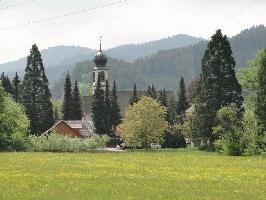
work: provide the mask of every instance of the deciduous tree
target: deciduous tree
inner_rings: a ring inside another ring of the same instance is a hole
[[[167,121],[164,119],[167,113],[167,109],[163,106],[157,101],[150,97],[143,96],[140,101],[132,106],[129,106],[124,119],[122,123],[118,128],[118,132],[119,136],[123,139],[127,146],[136,147],[141,147],[148,148],[151,143],[161,143],[168,125]]]

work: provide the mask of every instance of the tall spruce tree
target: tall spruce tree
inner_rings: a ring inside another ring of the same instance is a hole
[[[159,99],[158,99],[161,104],[165,107],[167,107],[168,106],[167,101],[167,96],[165,88],[164,90],[159,92]]]
[[[10,80],[8,76],[5,76],[4,71],[1,75],[0,81],[1,79],[1,84],[5,92],[10,93],[8,94],[13,95],[13,88]]]
[[[157,93],[155,88],[153,84],[152,86],[151,89],[151,97],[155,99],[157,99]]]
[[[177,108],[177,103],[174,97],[171,97],[169,102],[168,105],[169,103],[168,108],[168,122],[170,125],[174,125],[175,121],[176,123]]]
[[[105,134],[105,100],[104,102],[105,96],[104,91],[101,86],[100,79],[98,79],[96,87],[94,92],[92,106],[92,117],[95,129],[96,134]]]
[[[14,100],[17,102],[19,102],[21,99],[21,81],[19,77],[17,71],[12,81],[13,92],[13,96],[12,94]]]
[[[265,136],[266,138],[266,49],[265,49],[261,52],[260,57],[260,64],[259,62],[260,68],[259,66],[258,81],[257,100],[256,112],[257,118],[258,128],[258,132],[261,139],[259,140],[263,141],[263,138],[266,139]],[[260,145],[264,145],[266,148],[266,141],[262,144],[264,142],[259,142],[261,143]]]
[[[178,96],[177,110],[177,114],[180,115],[184,115],[185,111],[189,108],[189,104],[186,96],[186,89],[185,82],[183,76],[181,76],[181,80],[180,80]]]
[[[149,84],[147,91],[146,92],[146,96],[151,97],[152,96],[151,87]]]
[[[109,135],[110,137],[111,135],[112,126],[111,115],[111,109],[110,94],[109,83],[107,79],[106,82],[105,99],[104,97],[105,105],[105,111],[104,109],[105,115],[104,121],[105,127],[105,134]]]
[[[59,117],[58,110],[59,109],[55,108],[54,113],[54,121],[57,122],[59,121]]]
[[[22,84],[22,102],[26,108],[26,112],[30,120],[30,132],[34,134],[41,134],[52,126],[54,122],[53,115],[53,107],[51,101],[51,93],[50,93],[48,80],[45,74],[45,70],[43,64],[40,51],[35,43],[31,48],[30,54],[27,58],[27,65],[25,71],[25,75]]]
[[[206,141],[208,140],[212,143],[217,137],[212,133],[212,128],[216,126],[215,121],[217,111],[223,106],[226,106],[234,103],[238,106],[239,113],[241,116],[242,101],[243,103],[242,91],[241,87],[236,78],[235,71],[235,62],[232,53],[231,47],[229,42],[226,36],[222,35],[221,30],[217,30],[215,34],[212,37],[209,43],[206,51],[202,60],[202,66],[197,94],[194,120],[192,124],[194,124],[193,130],[196,130],[199,135]]]
[[[63,119],[66,120],[74,120],[73,117],[73,104],[72,87],[70,75],[68,72],[65,79],[64,90],[64,98],[62,111],[63,113]]]
[[[78,83],[79,82],[75,81],[74,88],[72,94],[72,106],[71,104],[72,110],[72,119],[75,120],[81,120],[83,115],[82,110],[82,105],[80,93],[78,85]]]
[[[139,100],[137,93],[137,90],[136,83],[134,83],[132,96],[131,97],[129,101],[130,105],[134,105],[133,104],[138,102]]]
[[[116,83],[114,80],[113,85],[111,96],[111,121],[113,126],[115,127],[120,124],[121,120],[122,116],[121,118],[120,108],[117,95],[116,87]]]

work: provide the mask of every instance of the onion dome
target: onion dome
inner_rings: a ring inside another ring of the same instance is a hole
[[[94,63],[95,63],[97,67],[105,67],[107,63],[108,59],[106,55],[103,53],[101,49],[96,53],[96,54],[94,58]]]
[[[106,55],[102,52],[102,44],[101,39],[102,41],[102,35],[100,38],[100,49],[96,54],[94,58],[94,62],[96,65],[96,67],[106,67],[106,66],[108,59]]]

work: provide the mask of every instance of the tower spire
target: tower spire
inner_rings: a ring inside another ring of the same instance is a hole
[[[100,51],[102,51],[102,36],[100,36]]]

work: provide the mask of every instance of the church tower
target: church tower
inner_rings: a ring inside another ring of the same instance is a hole
[[[108,72],[107,63],[108,59],[106,55],[103,53],[102,48],[102,43],[101,41],[102,37],[100,37],[100,49],[96,54],[94,58],[94,60],[95,66],[93,70],[93,94],[95,90],[97,85],[98,80],[100,81],[102,88],[105,92],[106,88],[106,80],[108,80]]]

